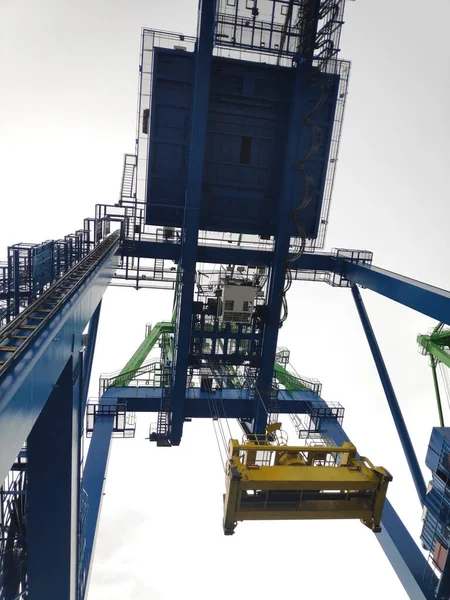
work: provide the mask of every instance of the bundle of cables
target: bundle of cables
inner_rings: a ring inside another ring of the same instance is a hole
[[[296,170],[302,172],[305,178],[305,190],[297,207],[291,212],[290,216],[296,227],[297,231],[297,237],[295,238],[297,246],[285,263],[286,274],[285,279],[285,285],[282,294],[282,303],[283,313],[278,326],[281,327],[288,317],[288,307],[286,295],[292,284],[292,272],[290,268],[291,263],[295,262],[303,255],[306,245],[306,236],[305,231],[299,219],[299,214],[309,205],[312,200],[314,192],[314,179],[307,171],[304,164],[313,157],[319,149],[322,142],[323,133],[321,127],[310,123],[311,116],[322,106],[328,96],[329,90],[328,85],[323,85],[320,97],[316,104],[305,116],[302,120],[302,125],[310,126],[312,133],[312,143],[310,148],[304,157],[296,163]]]

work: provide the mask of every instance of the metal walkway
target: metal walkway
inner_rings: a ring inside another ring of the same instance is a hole
[[[57,282],[45,293],[0,331],[0,378],[27,347],[31,339],[43,329],[59,310],[71,297],[75,291],[83,282],[111,249],[113,245],[118,244],[120,231],[116,231],[107,238]]]

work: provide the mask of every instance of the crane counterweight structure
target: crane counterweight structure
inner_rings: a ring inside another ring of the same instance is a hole
[[[448,365],[448,333],[442,325],[450,322],[450,292],[374,266],[371,251],[340,248],[323,252],[348,83],[350,64],[338,56],[345,0],[200,0],[197,36],[143,29],[142,35],[136,146],[135,153],[125,155],[119,203],[96,205],[94,217],[85,219],[82,228],[60,240],[11,246],[0,268],[0,477],[0,600],[87,599],[112,437],[134,438],[139,412],[155,415],[147,438],[159,447],[180,446],[185,425],[194,419],[211,420],[225,461],[224,533],[232,534],[238,520],[360,519],[374,534],[410,597],[416,600],[449,599],[448,491],[450,435],[446,428],[434,428],[426,461],[434,479],[426,491],[418,459],[359,291],[362,286],[442,322],[431,335],[418,341],[431,356],[434,375],[437,360]],[[358,454],[343,429],[344,407],[324,399],[320,382],[298,374],[290,363],[289,350],[278,345],[279,331],[289,317],[288,291],[296,281],[324,282],[334,287],[351,289],[424,512],[422,543],[430,555],[425,558],[386,496],[391,474]],[[103,295],[109,285],[173,291],[172,317],[147,328],[144,340],[122,370],[100,377],[98,401],[87,399]],[[222,425],[232,419],[238,422],[245,440],[241,443]],[[287,445],[283,424],[289,423],[301,443]],[[50,565],[41,547],[50,538],[55,558]],[[91,437],[87,457],[82,458],[82,437]]]

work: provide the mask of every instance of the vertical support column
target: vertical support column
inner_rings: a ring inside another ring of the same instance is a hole
[[[100,301],[91,318],[88,331],[88,341],[83,362],[83,372],[82,395],[81,417],[84,417],[88,394],[89,385],[92,367],[98,328],[102,302]]]
[[[27,448],[28,492],[27,536],[28,556],[28,600],[40,600],[44,598],[60,598],[66,600],[77,600],[77,543],[79,476],[79,386],[73,384],[72,357],[66,365],[54,389],[36,422],[28,438]]]
[[[438,580],[427,561],[387,498],[386,498],[381,521],[382,531],[374,534],[410,598],[416,600],[435,600],[434,590],[438,584]],[[340,446],[345,442],[350,441],[341,426],[333,419],[324,419],[322,427],[322,433],[330,438],[336,446]]]
[[[360,293],[356,285],[352,285],[352,293],[366,337],[374,359],[375,363],[400,440],[421,504],[423,504],[426,492],[426,486],[404,419],[384,361]]]
[[[290,233],[292,226],[290,211],[294,203],[295,178],[299,175],[296,166],[298,159],[298,147],[302,124],[301,119],[305,111],[304,104],[306,82],[310,67],[309,62],[297,64],[295,82],[291,105],[288,129],[288,136],[284,162],[281,197],[275,241],[274,254],[269,283],[267,303],[268,315],[263,334],[261,365],[257,384],[259,392],[256,396],[255,418],[253,424],[253,433],[264,433],[267,420],[266,407],[269,411],[270,394],[272,383],[276,352],[284,287],[286,276],[286,262],[289,255]]]
[[[18,249],[14,249],[13,254],[13,270],[14,292],[14,317],[18,315],[20,310],[20,252]]]
[[[103,415],[100,410],[96,418],[82,479],[82,493],[85,497],[87,512],[81,529],[80,542],[80,599],[83,600],[87,594],[97,533],[107,469],[112,434],[115,417],[111,410],[106,411]],[[109,406],[115,404],[116,400],[112,398],[107,401]]]
[[[175,373],[172,391],[172,420],[170,438],[173,445],[179,445],[183,431],[185,390],[190,342],[197,250],[206,133],[207,124],[215,12],[215,0],[200,0],[200,28],[196,50],[196,68],[195,75],[188,173],[180,265],[181,271],[181,288],[180,299],[177,305],[177,315],[175,331],[174,363]]]

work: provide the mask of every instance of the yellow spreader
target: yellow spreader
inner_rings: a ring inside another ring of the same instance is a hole
[[[238,521],[249,520],[314,519],[359,519],[374,532],[381,531],[380,522],[388,485],[392,478],[388,471],[381,467],[376,467],[365,457],[357,457],[357,449],[350,443],[344,443],[341,447],[311,446],[281,446],[250,441],[240,444],[235,440],[230,440],[226,477],[226,493],[224,497],[224,518],[223,525],[225,535],[232,535]]]

